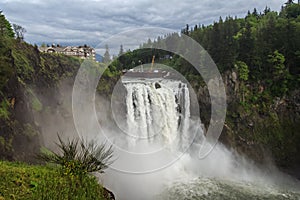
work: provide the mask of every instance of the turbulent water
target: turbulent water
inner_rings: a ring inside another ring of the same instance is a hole
[[[123,98],[125,108],[123,114],[120,108],[114,113],[125,115],[118,118],[117,123],[119,131],[110,131],[109,139],[119,148],[115,148],[117,158],[111,169],[107,171],[103,179],[105,185],[115,193],[118,199],[173,199],[266,199],[300,199],[299,186],[298,182],[274,170],[266,169],[259,169],[249,161],[246,160],[219,144],[214,149],[205,159],[197,159],[198,151],[204,137],[200,120],[191,114],[191,108],[199,108],[191,105],[191,98],[194,94],[184,81],[157,79],[124,79],[121,83],[126,92]]]
[[[289,199],[300,200],[300,194],[295,191],[290,191],[286,189],[279,188],[275,186],[258,185],[254,183],[248,182],[237,182],[225,180],[212,179],[206,178],[199,178],[185,183],[175,183],[172,187],[167,189],[161,194],[157,196],[157,199],[184,200],[182,199],[197,200],[222,200],[226,199],[245,200],[253,199],[276,200],[280,200]]]

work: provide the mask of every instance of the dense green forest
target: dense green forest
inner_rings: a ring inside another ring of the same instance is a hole
[[[220,17],[219,21],[207,26],[201,25],[196,25],[192,28],[188,25],[181,30],[181,34],[186,34],[201,44],[213,59],[221,72],[229,70],[235,69],[244,74],[242,80],[253,83],[257,81],[257,86],[262,86],[271,92],[272,96],[283,96],[290,89],[298,88],[300,77],[300,70],[299,66],[300,60],[300,4],[289,4],[282,8],[280,13],[272,11],[267,6],[261,14],[255,8],[252,14],[249,10],[245,18],[234,18],[229,16],[224,19]],[[150,40],[142,46],[149,49],[139,49],[132,52],[128,52],[113,63],[118,69],[131,68],[140,60],[144,63],[150,63],[154,54],[157,62],[161,62],[165,55],[170,55],[170,52],[154,50],[149,47],[164,46],[169,49],[174,43],[171,41],[181,37],[179,33],[172,33],[168,35],[160,37],[153,41]],[[171,66],[190,79],[195,75],[199,75],[197,71],[181,57],[175,55],[172,59],[163,62]]]

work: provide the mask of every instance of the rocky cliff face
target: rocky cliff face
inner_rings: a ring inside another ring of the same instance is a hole
[[[39,119],[42,113],[53,112],[60,104],[58,87],[61,80],[74,76],[80,64],[79,60],[58,55],[40,54],[36,47],[25,43],[12,40],[8,42],[1,40],[2,50],[0,54],[1,59],[8,62],[1,62],[1,70],[0,117],[0,159],[15,160],[22,161],[33,162],[36,155],[40,150],[42,136],[41,138],[42,127]]]
[[[294,173],[300,162],[300,155],[296,152],[300,152],[300,148],[299,144],[300,140],[300,90],[296,90],[281,98],[273,98],[269,96],[263,91],[263,87],[257,83],[253,84],[248,83],[243,87],[236,71],[228,71],[223,74],[224,83],[226,87],[227,99],[227,110],[226,121],[221,136],[220,141],[226,145],[251,158],[260,163],[270,162],[270,157],[280,168],[287,169],[293,168],[293,170],[286,170]],[[209,124],[210,114],[210,101],[207,86],[199,88],[197,92],[201,113],[201,119],[206,128]],[[250,90],[255,90],[256,86],[259,99],[254,102],[246,99],[252,99]]]
[[[7,86],[7,88],[10,92],[6,93],[7,97],[1,101],[3,102],[8,101],[8,106],[4,112],[8,113],[7,117],[2,117],[0,121],[1,128],[0,141],[0,157],[10,160],[18,160],[25,161],[27,156],[31,158],[35,155],[33,155],[39,148],[39,131],[38,126],[35,125],[33,118],[33,112],[31,107],[32,105],[26,100],[30,97],[28,93],[22,84],[19,83],[17,79],[13,80],[13,78]],[[32,159],[27,159],[28,162]]]

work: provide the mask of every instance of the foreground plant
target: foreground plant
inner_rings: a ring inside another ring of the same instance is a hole
[[[112,146],[108,147],[103,143],[99,145],[95,143],[95,141],[86,142],[85,140],[77,138],[71,139],[73,140],[68,139],[65,143],[59,135],[58,136],[59,142],[55,144],[59,147],[60,152],[58,153],[48,150],[41,152],[38,156],[39,159],[47,162],[56,164],[61,165],[65,174],[72,175],[83,175],[92,172],[104,173],[104,170],[108,168],[108,167],[112,162],[113,153]]]

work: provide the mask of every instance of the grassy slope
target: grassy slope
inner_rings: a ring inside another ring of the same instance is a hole
[[[29,165],[25,164],[0,161],[0,200],[13,199],[23,200],[28,199],[41,199],[45,200],[49,199],[63,200],[68,199],[70,200],[75,199],[82,200],[80,199],[104,200],[103,193],[103,188],[98,184],[96,179],[91,176],[80,179],[76,177],[64,176],[59,169],[47,166]]]

